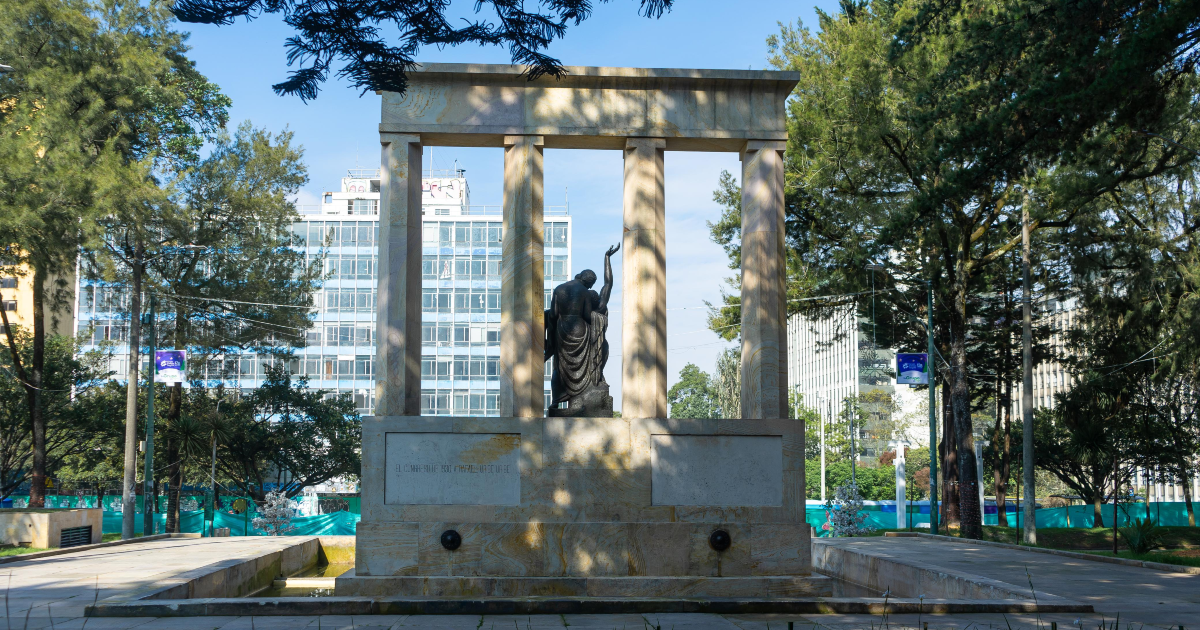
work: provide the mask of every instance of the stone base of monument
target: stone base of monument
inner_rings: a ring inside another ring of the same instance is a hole
[[[551,407],[546,414],[551,417],[602,418],[613,418],[614,401],[610,393],[610,387],[606,384],[597,384],[587,389],[577,397],[569,400],[566,408]]]
[[[362,519],[358,526],[355,573],[336,580],[337,595],[406,596],[652,596],[689,594],[700,597],[820,595],[828,581],[810,574],[809,528],[804,521],[803,426],[794,420],[683,420],[606,418],[375,417],[363,420]]]

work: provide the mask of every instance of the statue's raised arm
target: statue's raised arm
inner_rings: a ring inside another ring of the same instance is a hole
[[[620,248],[620,243],[611,247],[606,251],[604,263],[604,284],[600,292],[600,297],[599,304],[596,310],[607,315],[607,303],[610,297],[613,285],[613,276],[611,264],[611,258]]]

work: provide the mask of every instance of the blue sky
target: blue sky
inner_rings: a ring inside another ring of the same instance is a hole
[[[317,99],[307,105],[295,97],[277,97],[269,87],[287,76],[284,42],[292,31],[274,15],[255,20],[222,27],[189,24],[191,54],[199,69],[232,98],[231,125],[246,120],[272,131],[289,128],[304,148],[310,181],[300,194],[299,203],[316,203],[322,190],[335,190],[348,167],[379,167],[378,125],[381,98],[372,93],[361,95],[346,83],[330,79]],[[596,6],[592,18],[571,30],[548,51],[567,65],[755,69],[767,69],[765,38],[779,30],[778,22],[816,24],[815,8],[833,12],[837,3],[828,0],[793,2],[770,1],[732,2],[677,0],[675,9],[656,21],[638,16],[635,0],[617,0]],[[724,279],[733,275],[723,251],[709,239],[705,222],[717,219],[720,209],[711,199],[720,171],[741,172],[736,153],[670,153],[666,157],[668,368],[670,383],[674,383],[682,366],[691,362],[710,372],[720,349],[732,346],[705,329],[704,300],[719,302]],[[621,239],[622,164],[620,151],[545,151],[545,200],[548,205],[561,205],[568,194],[574,220],[574,271],[601,267],[604,249]],[[432,151],[435,168],[450,168],[455,161],[466,170],[474,204],[499,205],[502,200],[502,154],[500,149],[437,148]],[[510,63],[506,49],[465,46],[441,50],[426,48],[416,58],[428,62]],[[613,258],[616,277],[609,333],[613,354],[606,371],[619,407],[620,359],[620,255]],[[450,10],[455,16],[471,9],[474,3],[457,0]]]

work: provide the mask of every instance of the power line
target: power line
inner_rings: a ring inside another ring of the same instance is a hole
[[[280,308],[293,308],[307,310],[315,310],[319,307],[313,306],[304,306],[280,304],[251,302],[219,298],[209,298],[194,296],[185,296],[165,294],[154,292],[150,292],[166,298],[197,300],[236,304],[251,305]]]

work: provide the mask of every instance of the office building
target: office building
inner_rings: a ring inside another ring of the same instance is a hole
[[[895,393],[894,379],[891,375],[894,362],[894,351],[875,347],[871,341],[869,322],[862,322],[852,306],[835,309],[829,318],[812,318],[800,313],[789,316],[787,327],[789,391],[799,395],[804,406],[818,411],[827,422],[844,415],[849,407],[857,404],[872,419],[863,426],[856,426],[856,438],[862,440],[859,452],[863,459],[872,459],[887,450],[887,443],[893,436],[884,434],[892,415],[890,411],[881,411],[881,407],[888,406]],[[862,402],[876,397],[888,401],[886,405]]]
[[[501,207],[471,205],[469,185],[462,171],[428,172],[422,183],[423,244],[422,415],[499,415],[500,295],[503,233]],[[325,192],[317,205],[299,208],[300,215],[292,230],[311,264],[322,256],[326,277],[315,297],[315,311],[305,347],[296,349],[288,364],[294,374],[307,376],[310,387],[352,396],[360,414],[373,414],[375,399],[374,368],[376,349],[379,183],[378,170],[348,170],[338,191]],[[125,289],[85,279],[78,288],[78,331],[92,330],[94,344],[107,339],[120,343],[127,338],[127,297]],[[251,353],[210,356],[205,362],[189,361],[189,376],[249,391],[263,382],[263,365],[276,359]],[[545,212],[545,283],[547,300],[552,287],[571,278],[571,219],[566,207],[546,207]],[[118,375],[124,374],[124,350],[118,346],[112,365]],[[547,372],[545,388],[547,404],[551,391]]]

